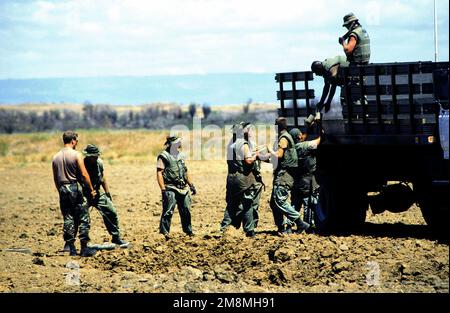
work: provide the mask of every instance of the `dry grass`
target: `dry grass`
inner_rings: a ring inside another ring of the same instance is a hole
[[[27,103],[23,103],[25,104],[11,105],[0,105],[0,109],[8,110],[12,110],[28,112],[32,112],[41,113],[45,111],[56,110],[61,110],[65,109],[77,112],[82,112],[83,105],[79,104],[45,104]]]
[[[79,144],[77,149],[81,150],[89,143],[97,144],[103,151],[103,159],[111,163],[116,162],[137,163],[148,162],[150,158],[154,158],[162,148],[167,131],[157,131],[135,130],[129,131],[119,130],[115,131],[97,130],[79,130]],[[0,166],[14,166],[50,162],[53,156],[62,146],[62,132],[46,132],[44,133],[18,134],[9,135],[3,134],[0,135]]]
[[[147,164],[156,160],[156,156],[162,151],[166,136],[169,134],[170,130],[141,130],[76,130],[79,135],[79,143],[77,148],[80,152],[89,143],[98,145],[103,152],[102,158],[110,164],[120,163],[133,164]],[[62,148],[62,132],[58,131],[27,133],[15,134],[0,134],[0,169],[7,167],[21,167],[36,164],[49,164],[54,154]],[[186,130],[174,133],[183,137],[184,141],[184,151],[191,160],[224,160],[226,151],[226,145],[230,138],[231,134],[228,128],[213,127],[200,130]],[[261,130],[260,144],[263,145],[263,141],[270,144],[274,139],[273,134],[268,132],[270,126],[260,125],[261,129],[255,129],[258,136]]]
[[[168,130],[78,130],[79,138],[79,143],[77,148],[80,152],[87,144],[92,143],[98,145],[103,152],[102,158],[110,164],[120,163],[135,164],[147,164],[156,160],[156,156],[162,151],[166,136],[170,134]],[[54,131],[26,134],[0,134],[0,168],[19,166],[25,166],[42,163],[50,163],[53,156],[62,146],[62,132]],[[188,131],[177,133],[183,137],[185,145],[185,152],[193,159],[207,159],[222,160],[225,152],[225,147],[229,134],[222,128],[219,133],[214,133],[195,131]],[[211,154],[214,150],[219,153],[213,157],[206,156],[207,152]],[[216,149],[220,144],[221,150]]]

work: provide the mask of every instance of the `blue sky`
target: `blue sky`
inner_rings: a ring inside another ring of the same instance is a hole
[[[414,0],[410,1],[388,0],[359,1],[323,0],[306,1],[290,0],[129,0],[125,1],[107,0],[12,1],[1,0],[0,8],[0,78],[86,77],[118,75],[168,75],[243,72],[270,73],[308,69],[313,60],[320,60],[343,53],[336,39],[346,31],[342,26],[342,16],[351,11],[356,14],[371,36],[372,46],[372,62],[434,60],[433,19],[433,0]],[[439,18],[439,59],[449,61],[449,21],[447,0],[438,0]]]

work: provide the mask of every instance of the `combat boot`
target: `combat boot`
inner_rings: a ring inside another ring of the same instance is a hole
[[[64,252],[69,252],[70,257],[71,256],[75,256],[77,255],[77,251],[74,243],[72,243],[66,242],[63,249]]]
[[[172,237],[168,234],[170,233],[161,233],[164,237],[166,241],[169,241],[171,238]]]
[[[277,234],[282,237],[288,235],[292,234],[292,229],[291,225],[285,224],[283,226],[279,227]]]
[[[112,243],[117,245],[121,248],[125,249],[130,247],[131,244],[128,242],[124,240],[119,237],[114,236],[112,239]]]
[[[300,219],[302,218],[298,218],[295,222],[297,226],[296,232],[297,234],[301,234],[304,231],[308,230],[310,228],[310,224],[307,223],[302,220]]]
[[[292,226],[291,225],[287,225],[284,231],[283,232],[284,234],[289,235],[293,233],[292,228]]]
[[[315,234],[317,233],[317,229],[315,225],[314,224],[310,224],[310,226],[306,231],[307,234]]]
[[[81,242],[81,245],[80,256],[85,257],[90,257],[95,255],[97,250],[90,247],[87,246],[87,242]]]
[[[255,231],[251,230],[253,231],[249,231],[246,233],[246,237],[253,238],[257,235],[256,234]]]

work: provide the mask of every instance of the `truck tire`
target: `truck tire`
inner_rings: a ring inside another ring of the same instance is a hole
[[[346,202],[346,210],[343,215],[344,221],[343,225],[344,225],[346,230],[353,231],[359,231],[363,226],[365,222],[368,205],[367,193],[362,192],[361,190],[355,190],[353,193],[348,195],[348,198],[353,200]]]
[[[419,202],[420,207],[424,218],[427,224],[431,229],[434,234],[440,237],[448,238],[449,206],[448,201],[446,195],[446,191],[440,190],[432,190],[422,196]]]
[[[330,183],[327,179],[321,179],[320,184],[319,191],[319,195],[318,202],[316,206],[315,219],[315,223],[318,230],[323,231],[331,230],[333,224],[333,220],[335,220],[336,211],[335,209],[336,205],[336,201],[335,199],[336,195]]]
[[[346,232],[359,230],[365,222],[366,214],[368,203],[367,197],[361,189],[356,189],[352,183],[338,182],[329,175],[323,175],[320,184],[318,204],[316,208],[315,221],[317,228],[321,231],[342,231]]]

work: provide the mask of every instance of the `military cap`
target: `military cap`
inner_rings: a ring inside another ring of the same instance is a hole
[[[82,152],[86,157],[95,156],[99,156],[101,153],[100,149],[95,145],[93,144],[88,144]]]
[[[242,122],[235,124],[231,126],[230,130],[233,132],[242,131],[243,128],[242,123]]]
[[[344,22],[343,27],[345,27],[352,23],[352,22],[357,21],[358,21],[358,20],[354,14],[355,13],[348,13],[348,14],[344,16],[343,20]]]
[[[240,124],[243,129],[244,129],[252,124],[249,122],[241,122],[238,124]]]
[[[302,133],[301,133],[300,129],[296,128],[294,128],[290,130],[289,133],[293,138],[294,140],[298,138]]]
[[[165,145],[171,145],[175,143],[177,143],[181,141],[181,138],[175,135],[171,136],[167,136],[166,139]]]
[[[275,125],[278,125],[283,124],[287,122],[287,119],[284,117],[278,117],[275,121]]]

